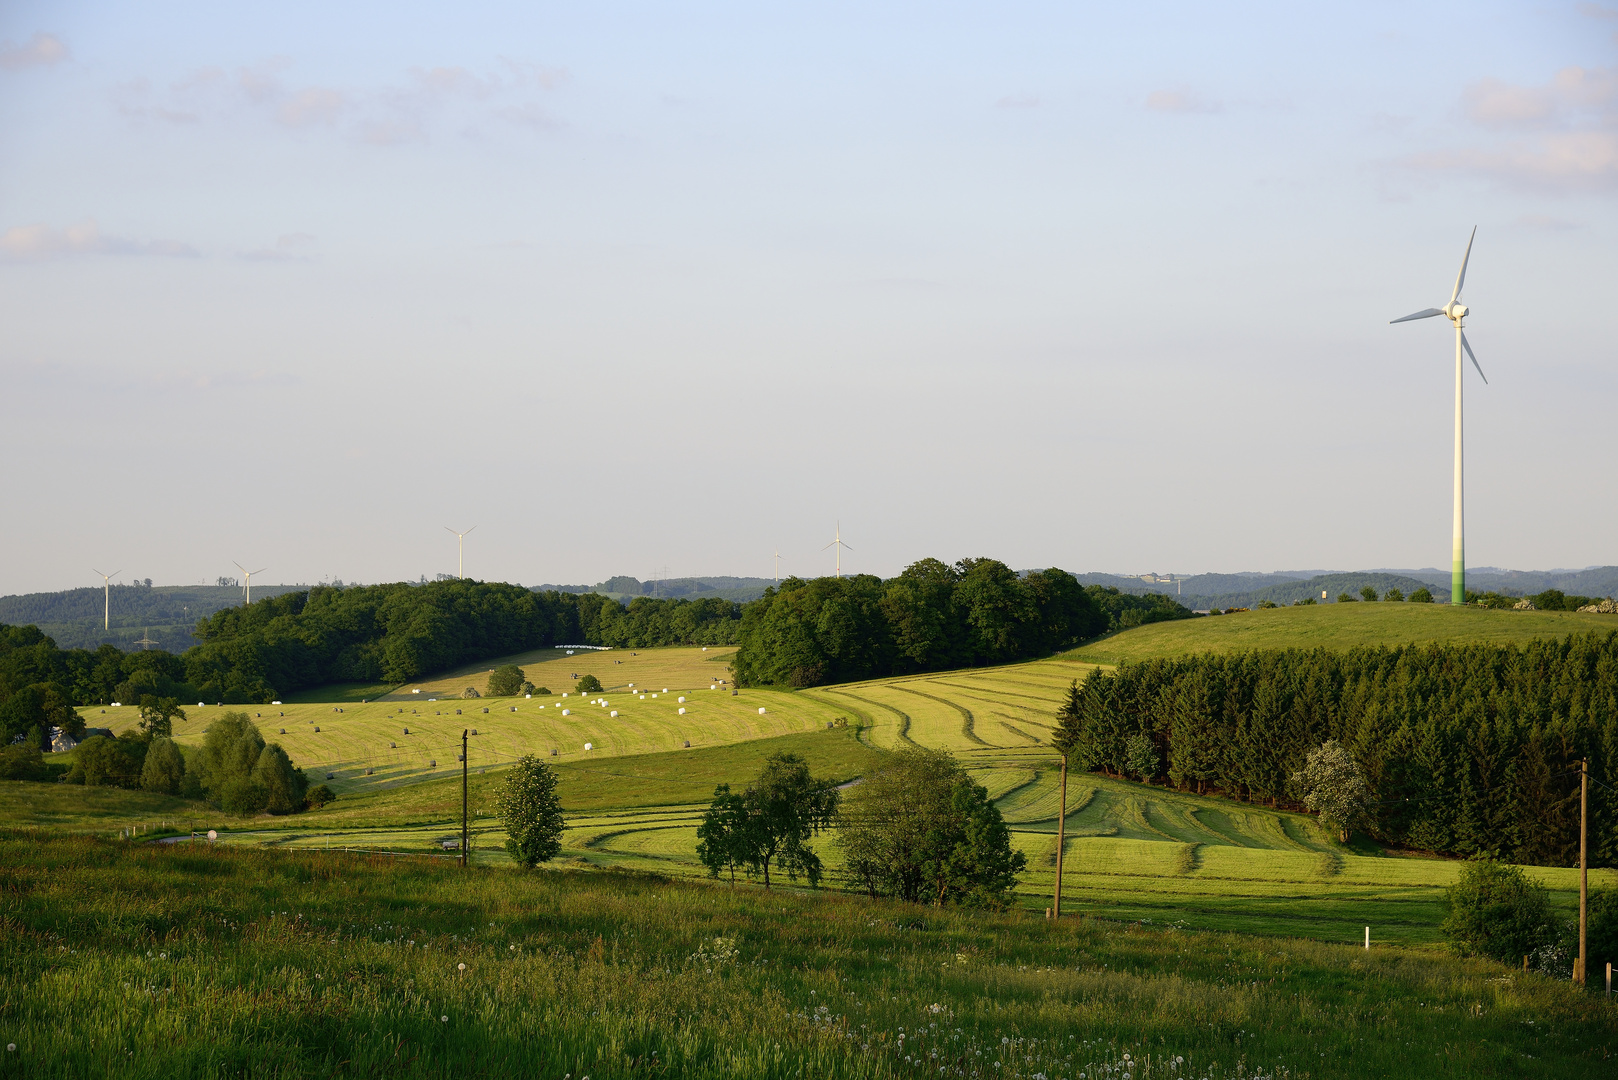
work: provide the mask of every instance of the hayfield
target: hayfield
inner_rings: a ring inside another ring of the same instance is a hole
[[[1070,658],[1108,664],[1211,651],[1283,648],[1344,650],[1358,646],[1390,646],[1415,643],[1520,645],[1533,639],[1618,630],[1618,616],[1567,612],[1497,610],[1439,604],[1382,603],[1355,602],[1269,609],[1146,625],[1104,637],[1065,655]]]
[[[715,679],[729,677],[726,668],[711,663],[702,649],[666,649],[627,654],[618,668],[605,662],[613,653],[584,654],[532,663],[525,668],[534,682],[536,669],[559,663],[571,673],[596,674],[608,691],[583,695],[573,692],[574,681],[552,680],[550,697],[461,699],[444,690],[470,681],[466,675],[409,686],[381,701],[238,706],[185,703],[186,719],[175,723],[174,738],[184,746],[199,745],[209,724],[227,711],[246,711],[269,741],[279,742],[297,764],[341,794],[430,779],[457,766],[463,730],[476,729],[467,749],[472,769],[497,769],[530,752],[560,762],[724,745],[824,728],[840,714],[835,708],[804,696],[777,691],[720,689]],[[133,708],[82,707],[87,724],[121,731],[139,722]]]

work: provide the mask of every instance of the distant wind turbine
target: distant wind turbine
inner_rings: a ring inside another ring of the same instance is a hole
[[[475,531],[476,525],[464,532],[458,532],[454,529],[446,526],[446,530],[451,532],[457,536],[458,544],[458,558],[457,579],[463,578],[464,536],[470,534],[471,531]]]
[[[840,578],[841,574],[840,565],[840,558],[841,550],[845,549],[852,550],[852,548],[840,539],[840,520],[837,524],[837,528],[834,541],[825,546],[822,550],[835,547],[837,549],[836,556],[836,576]]]
[[[257,570],[249,571],[239,563],[234,563],[238,568],[242,570],[245,576],[245,583],[244,588],[245,602],[250,605],[251,601],[250,593],[251,577],[253,574],[262,573],[265,568],[261,568]]]
[[[1400,323],[1442,315],[1450,319],[1455,329],[1455,396],[1452,582],[1452,604],[1465,604],[1465,568],[1463,522],[1463,353],[1470,357],[1481,378],[1487,381],[1463,331],[1463,320],[1470,311],[1460,300],[1476,226],[1466,248],[1450,301],[1442,308],[1430,308],[1390,321]]]
[[[777,548],[774,553],[774,579],[777,584],[779,583],[779,566],[780,554]]]
[[[93,571],[104,578],[104,630],[110,630],[110,577],[118,575],[121,571],[116,571],[109,575],[93,569]]]

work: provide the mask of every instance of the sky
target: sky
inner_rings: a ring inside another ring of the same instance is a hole
[[[454,572],[461,529],[468,577],[531,583],[726,574],[829,574],[839,526],[845,571],[892,575],[917,558],[993,557],[1015,566],[1126,573],[1448,566],[1451,520],[1454,337],[1445,319],[1389,326],[1389,319],[1447,302],[1472,227],[1467,334],[1490,383],[1466,367],[1467,563],[1536,570],[1618,562],[1618,378],[1607,320],[1618,275],[1618,7],[1591,4],[511,3],[5,2],[0,23],[0,594],[100,584],[92,568],[178,585],[265,566],[262,582],[387,581]]]

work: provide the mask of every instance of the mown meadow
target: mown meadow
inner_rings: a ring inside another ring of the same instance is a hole
[[[11,828],[0,836],[0,1076],[487,1076],[1013,1077],[1050,1080],[1134,1077],[1516,1077],[1600,1074],[1618,1050],[1618,1011],[1606,1000],[1534,974],[1422,952],[1084,921],[918,908],[849,896],[685,882],[647,874],[459,868],[445,861],[185,844],[166,847]]]

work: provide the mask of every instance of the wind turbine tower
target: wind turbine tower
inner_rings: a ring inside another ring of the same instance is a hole
[[[250,605],[251,601],[250,590],[251,578],[253,574],[262,573],[265,568],[260,568],[259,570],[249,571],[239,563],[235,563],[245,576],[244,590],[245,602]]]
[[[837,549],[836,554],[836,576],[840,578],[841,574],[840,565],[840,558],[841,550],[845,549],[852,550],[852,548],[840,539],[840,520],[837,525],[834,541],[825,546],[822,550],[835,547]]]
[[[93,569],[93,571],[104,578],[104,630],[110,630],[110,576],[117,576],[121,571],[116,571],[109,575]]]
[[[1450,319],[1455,331],[1454,470],[1452,562],[1452,604],[1465,604],[1465,574],[1463,508],[1463,351],[1472,361],[1486,384],[1486,379],[1463,331],[1463,321],[1470,311],[1460,300],[1473,240],[1476,232],[1475,226],[1466,248],[1450,301],[1442,308],[1430,308],[1390,321],[1394,324],[1442,315]]]
[[[779,582],[779,564],[780,554],[777,548],[774,552],[774,580],[777,585]]]
[[[464,532],[459,532],[447,526],[444,528],[457,536],[458,543],[457,548],[458,554],[457,579],[464,579],[464,537],[474,531],[477,526],[475,525]]]

